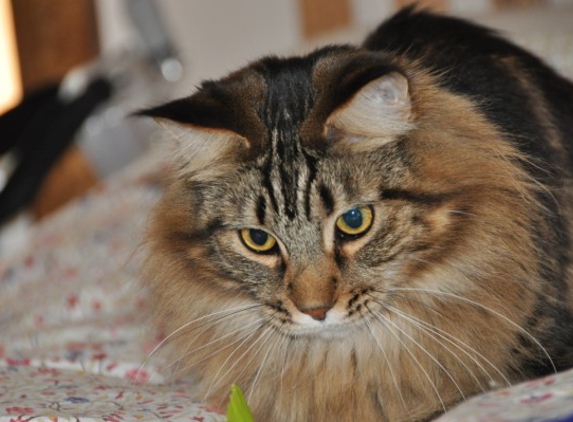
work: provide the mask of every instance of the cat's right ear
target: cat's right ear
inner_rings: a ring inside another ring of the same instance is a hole
[[[235,112],[236,108],[228,105],[235,103],[222,96],[210,95],[203,90],[191,96],[176,100],[154,107],[137,112],[136,116],[145,116],[154,118],[165,130],[176,143],[178,159],[185,161],[185,167],[194,172],[202,171],[208,168],[210,172],[217,172],[217,168],[223,170],[223,164],[230,164],[234,161],[241,151],[247,151],[252,145],[246,135],[245,117],[237,116]]]
[[[348,139],[353,143],[368,142],[368,138],[374,141],[378,139],[392,139],[405,133],[412,128],[411,117],[411,104],[408,80],[405,76],[395,70],[369,81],[354,92],[347,101],[340,105],[331,113],[326,122],[325,130],[340,132],[344,135],[348,135]]]

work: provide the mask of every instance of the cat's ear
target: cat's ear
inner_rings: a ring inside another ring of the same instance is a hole
[[[186,172],[195,173],[202,173],[207,170],[211,173],[219,173],[224,169],[222,165],[231,163],[238,150],[248,148],[248,141],[242,136],[227,127],[215,118],[223,115],[211,104],[199,104],[190,97],[177,100],[152,108],[140,111],[137,115],[142,116],[153,117],[164,130],[168,139],[174,141],[175,153],[174,159],[181,164],[177,166]]]
[[[248,139],[253,125],[257,120],[248,104],[244,104],[244,96],[239,90],[230,84],[225,84],[208,81],[203,83],[199,90],[191,96],[179,99],[154,107],[140,111],[136,115],[152,117],[173,122],[200,129],[232,132],[239,136]]]
[[[135,115],[153,117],[165,130],[176,143],[177,153],[180,160],[185,160],[185,168],[196,172],[206,169],[210,171],[223,170],[221,164],[231,164],[243,152],[251,149],[255,136],[248,136],[253,125],[239,100],[234,99],[228,92],[216,92],[214,87],[204,84],[201,90],[191,96],[173,101],[151,108],[139,111]]]
[[[411,115],[411,103],[408,80],[405,76],[396,71],[392,71],[368,82],[357,90],[348,100],[334,110],[327,119],[325,129],[326,131],[333,130],[347,134],[370,138],[381,137],[385,138],[398,136],[408,131],[412,126],[410,121]]]

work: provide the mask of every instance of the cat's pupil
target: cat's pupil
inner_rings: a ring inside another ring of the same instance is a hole
[[[268,238],[268,234],[265,232],[261,230],[254,229],[250,229],[249,234],[252,240],[256,245],[263,246],[267,242]]]
[[[357,229],[360,228],[363,222],[363,216],[361,210],[358,208],[354,208],[343,214],[342,218],[347,226],[353,229]]]

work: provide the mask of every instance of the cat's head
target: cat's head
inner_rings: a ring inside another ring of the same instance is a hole
[[[194,95],[142,112],[161,120],[177,141],[174,176],[156,219],[163,244],[188,272],[188,283],[202,284],[207,291],[238,294],[260,305],[262,314],[273,324],[288,333],[337,333],[391,303],[394,289],[415,288],[454,290],[467,283],[464,275],[471,272],[499,252],[490,242],[494,231],[512,230],[525,217],[502,190],[518,190],[519,169],[507,159],[513,152],[482,140],[498,136],[466,102],[439,90],[428,75],[419,74],[382,54],[346,47],[328,47],[304,57],[263,59],[218,81],[205,82]],[[493,207],[514,209],[512,218],[502,215],[488,221],[490,234],[481,220],[493,217]],[[516,241],[527,247],[527,240],[518,236]]]

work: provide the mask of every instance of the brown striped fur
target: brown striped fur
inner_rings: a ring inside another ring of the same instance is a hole
[[[540,70],[526,67],[524,57],[507,54],[495,58],[496,66],[518,83],[533,113],[524,117],[540,123],[536,135],[543,141],[543,157],[528,152],[522,135],[508,131],[513,123],[489,114],[495,106],[495,96],[478,98],[447,82],[457,70],[430,66],[436,51],[432,45],[415,54],[413,49],[374,48],[376,33],[364,48],[329,47],[302,58],[265,58],[217,82],[207,82],[196,95],[150,110],[146,114],[179,122],[172,127],[178,143],[168,190],[153,215],[146,281],[154,301],[154,314],[170,334],[166,340],[171,375],[193,374],[198,398],[223,409],[232,382],[243,388],[258,421],[392,421],[425,420],[478,393],[572,366],[572,349],[569,247],[571,202],[568,191],[571,134],[564,133],[555,113],[557,104],[531,74]],[[334,222],[351,207],[367,204],[375,211],[372,227],[361,237],[340,237]],[[269,232],[279,243],[270,253],[258,254],[247,249],[237,232],[250,227]],[[411,19],[434,16],[406,11]],[[573,99],[572,86],[563,84],[567,94]],[[517,109],[515,120],[527,114]]]

